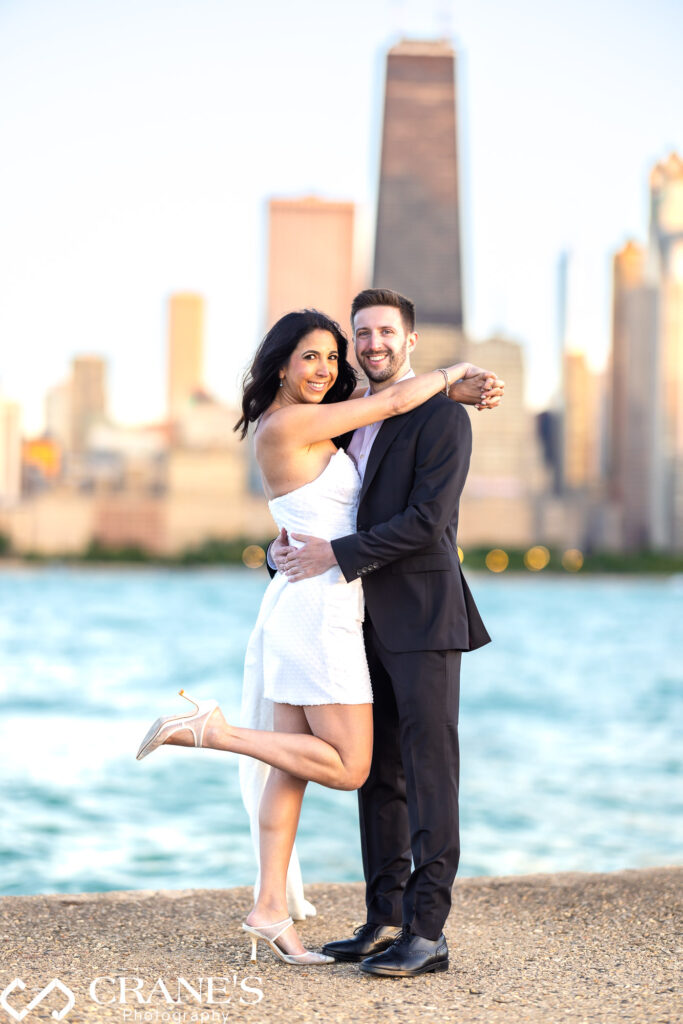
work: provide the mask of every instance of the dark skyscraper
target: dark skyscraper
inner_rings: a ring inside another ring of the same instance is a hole
[[[388,51],[374,271],[374,286],[393,288],[411,297],[416,303],[419,323],[461,329],[463,322],[456,111],[455,52],[445,41],[403,41]]]

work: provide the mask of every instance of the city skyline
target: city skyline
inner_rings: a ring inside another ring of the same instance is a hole
[[[651,216],[648,247],[631,242],[615,253],[609,378],[592,372],[568,314],[575,279],[566,253],[560,263],[558,325],[561,344],[561,387],[550,408],[536,417],[524,402],[526,369],[523,346],[504,335],[474,342],[460,330],[457,308],[451,311],[452,323],[427,323],[414,364],[417,370],[449,363],[442,356],[456,348],[475,363],[492,367],[508,382],[509,394],[495,418],[474,416],[471,473],[462,501],[460,522],[464,544],[493,545],[491,571],[504,571],[509,559],[499,544],[527,546],[532,570],[548,565],[548,544],[565,546],[564,569],[580,569],[585,548],[680,550],[683,545],[683,461],[681,453],[680,351],[683,265],[683,160],[673,153],[649,173]],[[239,517],[260,493],[248,445],[241,446],[232,429],[237,412],[214,398],[203,385],[203,298],[195,293],[175,293],[169,297],[167,364],[169,390],[168,421],[137,428],[114,423],[108,412],[108,367],[102,356],[75,356],[69,377],[49,390],[45,409],[53,440],[21,440],[19,405],[0,399],[0,497],[5,544],[22,551],[30,543],[54,554],[87,549],[94,542],[114,549],[133,544],[158,553],[225,538],[241,527]],[[341,310],[351,301],[354,205],[306,198],[270,203],[269,313],[273,318],[292,305],[311,305],[311,288],[324,289],[330,309]],[[378,249],[401,243],[401,216],[378,224]],[[434,184],[409,169],[403,191],[427,197]],[[431,53],[415,78],[411,43],[406,70],[419,85],[435,81]],[[432,268],[445,295],[453,282],[453,263]],[[246,520],[251,526],[269,516],[264,505]],[[436,183],[452,178],[455,152]],[[410,133],[410,125],[398,120],[387,131]],[[435,295],[428,275],[418,282]],[[381,198],[388,163],[383,159]],[[425,220],[436,211],[423,208]]]
[[[0,254],[0,387],[8,398],[22,401],[29,433],[41,423],[43,396],[78,352],[99,352],[111,367],[111,407],[116,420],[160,419],[165,404],[163,367],[166,301],[171,292],[190,290],[205,295],[207,385],[223,399],[234,401],[240,373],[266,326],[265,222],[268,197],[311,194],[357,203],[361,234],[370,243],[378,170],[384,54],[400,37],[439,37],[447,26],[412,4],[349,5],[349,26],[339,25],[332,42],[325,16],[306,0],[297,3],[300,31],[292,34],[289,16],[272,5],[232,15],[203,0],[195,4],[124,3],[94,11],[76,0],[54,8],[34,1],[5,7],[0,14],[0,87],[16,101],[0,115],[8,155],[1,168],[3,245]],[[643,238],[647,229],[647,175],[652,165],[683,146],[678,112],[683,102],[683,74],[673,57],[683,12],[671,3],[623,4],[618,20],[581,2],[563,15],[531,0],[510,11],[498,2],[459,10],[449,19],[459,61],[466,328],[478,339],[500,331],[524,343],[529,369],[528,395],[536,408],[545,405],[554,352],[557,259],[561,249],[573,250],[583,284],[575,323],[591,364],[603,364],[609,340],[611,256],[629,237]]]

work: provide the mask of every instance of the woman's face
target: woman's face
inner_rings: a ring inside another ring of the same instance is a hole
[[[288,403],[320,403],[337,379],[339,354],[335,337],[327,330],[315,329],[301,339],[285,366],[280,371],[282,386],[278,393],[280,399]]]

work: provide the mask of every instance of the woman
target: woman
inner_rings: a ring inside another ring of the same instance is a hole
[[[138,752],[139,760],[164,743],[210,747],[248,755],[272,766],[258,810],[260,881],[256,902],[243,927],[251,936],[254,959],[258,940],[265,941],[284,962],[309,965],[333,962],[331,958],[304,950],[287,912],[286,879],[304,792],[309,779],[336,789],[358,789],[368,775],[372,746],[372,695],[362,636],[363,602],[361,580],[346,583],[337,567],[293,586],[279,573],[268,586],[247,652],[244,688],[262,686],[263,696],[273,704],[273,729],[244,729],[227,724],[215,701],[199,703],[193,716],[158,719],[150,729]],[[347,358],[347,342],[338,325],[317,311],[307,310],[284,316],[265,337],[256,354],[243,395],[242,416],[236,427],[245,437],[250,423],[256,422],[255,451],[271,513],[281,529],[331,539],[354,532],[360,482],[354,463],[330,438],[413,409],[458,381],[471,366],[463,363],[406,380],[365,398]]]

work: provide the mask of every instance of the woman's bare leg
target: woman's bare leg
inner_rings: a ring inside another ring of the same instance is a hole
[[[269,776],[259,809],[261,883],[257,901],[246,921],[255,927],[264,926],[289,917],[286,901],[286,878],[307,780],[313,780],[332,788],[355,789],[361,786],[369,774],[372,752],[372,708],[371,704],[304,706],[274,704],[274,731],[243,729],[228,725],[218,707],[212,714],[204,731],[203,746],[252,756],[270,765],[274,770]],[[295,954],[305,952],[293,925],[283,933],[280,940],[286,952]],[[170,737],[168,742],[180,745],[194,745],[194,737],[190,730],[181,730]]]
[[[270,772],[259,807],[259,840],[260,884],[257,900],[247,919],[247,923],[256,927],[269,925],[289,917],[286,898],[286,879],[307,782],[275,767]],[[274,726],[277,731],[305,734],[309,729],[304,710],[300,707],[276,704],[274,708]],[[278,940],[285,952],[296,955],[304,953],[305,949],[292,925]]]
[[[318,782],[326,787],[345,790],[357,789],[362,785],[369,771],[372,743],[372,708],[370,704],[350,705],[331,704],[327,705],[306,706],[303,710],[312,734],[246,729],[227,724],[219,707],[211,715],[204,734],[203,746],[251,756],[302,780]],[[169,737],[168,743],[187,746],[194,745],[194,738],[190,730],[180,730]]]

